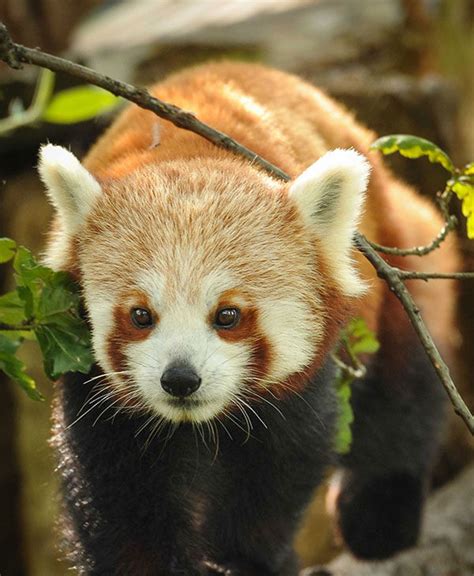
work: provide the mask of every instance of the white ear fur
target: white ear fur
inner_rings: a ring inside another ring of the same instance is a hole
[[[353,235],[359,221],[364,201],[370,170],[370,166],[365,157],[353,150],[336,149],[327,153],[302,173],[290,187],[289,194],[295,201],[304,220],[319,238],[326,255],[327,261],[332,268],[334,276],[340,285],[344,293],[355,296],[361,294],[366,287],[359,277],[350,256]]]
[[[40,176],[47,189],[47,194],[57,211],[65,232],[71,234],[77,232],[84,222],[94,203],[101,193],[100,185],[72,153],[60,146],[48,144],[40,148],[38,169]]]

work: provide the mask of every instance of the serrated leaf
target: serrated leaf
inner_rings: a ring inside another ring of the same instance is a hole
[[[37,389],[35,381],[26,373],[26,368],[23,362],[15,356],[16,351],[20,343],[18,340],[13,340],[7,337],[3,334],[0,334],[0,370],[4,372],[9,378],[21,386],[31,399],[36,400],[43,400],[44,398]]]
[[[78,315],[79,297],[77,288],[66,273],[62,272],[55,272],[44,287],[38,300],[36,311],[38,323],[47,323],[51,321],[56,322],[60,321],[61,315],[67,315],[70,313],[73,315]]]
[[[14,355],[21,343],[19,339],[6,335],[0,333],[0,354],[9,354]]]
[[[105,90],[94,86],[81,86],[64,90],[55,95],[46,109],[43,115],[44,120],[51,123],[62,124],[72,124],[84,121],[89,120],[117,105],[119,101],[117,97]]]
[[[28,318],[32,317],[34,313],[34,305],[35,301],[33,293],[28,287],[24,286],[18,286],[17,291],[24,305],[25,315]],[[38,292],[39,294],[39,289]]]
[[[11,325],[19,325],[28,318],[25,315],[24,303],[16,290],[15,290],[0,296],[0,322]]]
[[[339,382],[337,386],[338,406],[339,410],[337,422],[337,431],[335,439],[335,448],[338,454],[347,454],[350,450],[352,442],[352,434],[351,425],[354,419],[354,415],[350,401],[351,397],[351,378],[339,375]]]
[[[36,336],[42,350],[45,370],[49,378],[55,380],[61,375],[68,372],[80,372],[87,373],[90,369],[94,361],[91,348],[90,339],[90,335],[86,325],[79,320],[74,318],[70,318],[68,323],[63,316],[60,323],[39,325],[35,331]]]
[[[21,285],[25,285],[31,288],[32,284],[37,285],[39,280],[46,281],[50,280],[55,273],[54,271],[49,268],[38,263],[37,259],[33,255],[27,248],[20,246],[17,251],[14,261],[14,268],[17,274],[17,283]]]
[[[54,271],[46,266],[41,265],[29,250],[19,246],[15,251],[13,262],[17,284],[16,290],[0,296],[0,322],[10,327],[19,327],[28,326],[31,330],[0,330],[0,369],[21,386],[33,399],[42,399],[32,378],[26,373],[24,364],[14,355],[18,347],[25,338],[37,339],[41,349],[46,373],[51,379],[56,379],[64,373],[73,371],[88,372],[93,363],[89,329],[79,314],[80,297],[78,288],[68,274]],[[7,248],[11,248],[14,244],[6,243]]]
[[[18,249],[13,262],[14,266],[18,293],[25,306],[25,316],[28,318],[35,316],[38,304],[44,285],[54,277],[54,271],[38,263],[36,259],[29,250],[21,245]]]
[[[410,135],[397,134],[382,137],[378,139],[371,145],[371,149],[378,150],[387,155],[398,152],[403,156],[409,158],[418,158],[423,156],[427,156],[430,162],[442,165],[445,169],[451,173],[455,173],[456,169],[453,163],[447,154],[435,144],[428,140]]]
[[[357,318],[352,320],[348,325],[345,332],[348,341],[348,345],[353,355],[357,356],[360,354],[372,354],[378,351],[380,345],[374,333],[370,330],[365,322],[362,318]]]
[[[335,445],[336,451],[340,454],[344,454],[349,452],[351,447],[352,439],[351,425],[354,418],[352,407],[350,403],[351,393],[351,385],[354,379],[354,371],[351,372],[349,365],[347,368],[340,368],[336,380],[336,388],[338,399],[339,414],[337,424],[337,430],[335,440]],[[363,366],[358,356],[361,354],[373,354],[379,349],[380,345],[375,335],[368,327],[363,318],[354,318],[348,324],[341,334],[342,341],[344,345],[345,352],[357,369],[360,371]],[[344,360],[340,358],[338,360],[344,364]]]
[[[15,254],[16,246],[15,241],[9,238],[2,237],[4,238],[0,238],[0,264],[7,262],[13,258]]]

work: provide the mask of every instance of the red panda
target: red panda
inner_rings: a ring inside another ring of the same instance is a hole
[[[287,172],[293,180],[285,184],[255,165],[137,107],[129,106],[94,146],[82,164],[66,149],[48,144],[41,149],[39,171],[56,212],[46,256],[49,266],[70,272],[81,285],[97,363],[90,375],[68,374],[58,385],[54,431],[69,523],[70,556],[81,574],[160,576],[229,573],[235,576],[295,576],[299,566],[291,543],[309,501],[329,465],[338,464],[343,473],[336,505],[339,529],[349,549],[359,557],[381,559],[416,543],[423,503],[442,428],[443,393],[399,303],[351,244],[356,227],[377,243],[402,247],[429,244],[443,223],[431,204],[392,176],[375,153],[368,151],[375,135],[356,123],[346,110],[312,86],[291,75],[256,65],[218,62],[179,72],[151,89],[154,95],[192,112],[203,121],[224,132]],[[354,383],[352,401],[355,414],[351,454],[337,458],[333,449],[337,404],[333,387],[335,368],[332,356],[342,327],[352,316],[362,316],[380,339],[381,349],[368,363],[367,377]],[[410,289],[443,353],[449,358],[453,349],[455,296],[453,282],[411,283]],[[450,271],[458,267],[455,245],[449,240],[423,259],[387,257],[390,262],[412,269]]]

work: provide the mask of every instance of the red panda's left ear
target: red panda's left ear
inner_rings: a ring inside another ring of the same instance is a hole
[[[49,198],[56,210],[64,232],[69,235],[75,234],[81,227],[95,202],[101,194],[101,187],[95,179],[71,152],[60,146],[48,144],[40,148],[38,168],[39,174],[46,187]]]
[[[345,294],[356,295],[363,293],[365,287],[356,270],[350,256],[353,236],[358,224],[361,214],[370,171],[370,166],[366,158],[354,150],[337,149],[327,153],[302,173],[290,186],[289,195],[295,201],[306,224],[319,238],[328,262],[332,267],[334,276]]]

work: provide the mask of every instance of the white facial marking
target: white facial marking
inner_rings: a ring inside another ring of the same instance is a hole
[[[89,298],[87,288],[85,292],[88,311],[93,324],[92,337],[92,342],[95,356],[105,372],[109,373],[114,370],[109,357],[108,344],[109,337],[114,329],[114,323],[113,312],[115,303],[113,299],[113,295],[106,296],[92,289],[91,293]],[[120,379],[112,378],[116,383],[120,383]]]
[[[191,420],[196,422],[208,420],[220,413],[231,403],[234,395],[238,394],[243,381],[248,375],[248,365],[251,354],[250,344],[225,342],[209,322],[210,311],[215,310],[220,295],[234,286],[234,280],[226,270],[212,272],[201,280],[199,287],[182,285],[181,293],[168,293],[165,279],[158,271],[142,274],[137,284],[145,292],[159,317],[157,326],[145,341],[129,343],[125,351],[131,360],[130,369],[147,405],[161,416],[173,421]],[[163,373],[172,363],[185,362],[193,368],[201,379],[201,386],[192,394],[193,406],[189,408],[178,406],[162,387],[160,380]]]
[[[268,335],[272,346],[272,357],[271,374],[272,380],[282,381],[292,374],[300,371],[308,366],[314,354],[315,344],[320,342],[321,334],[316,326],[308,308],[305,304],[296,300],[267,300],[260,307],[260,318],[263,331]]]

